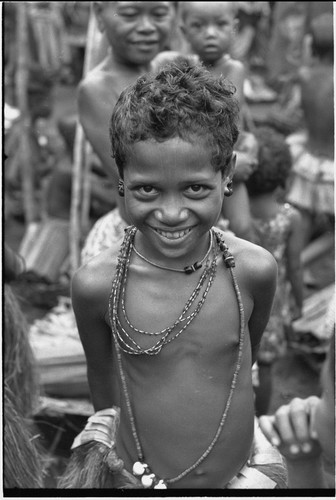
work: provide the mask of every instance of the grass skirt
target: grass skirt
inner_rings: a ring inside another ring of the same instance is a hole
[[[32,434],[31,422],[20,415],[16,408],[17,397],[16,397],[5,382],[4,393],[4,436],[3,449],[4,457],[3,468],[4,474],[3,476],[5,488],[20,488],[24,489],[33,488],[43,488],[43,470],[42,455]]]
[[[15,402],[16,410],[23,416],[31,416],[39,395],[39,388],[36,362],[29,342],[28,335],[29,328],[16,297],[11,288],[7,283],[4,288],[4,356],[3,360],[4,366],[4,379],[12,393],[15,395]]]
[[[115,488],[119,489],[142,488],[141,483],[134,476],[124,469],[123,461],[118,458],[113,447],[111,449],[102,443],[92,441],[75,448],[65,471],[58,483],[58,488],[85,488],[94,489]]]

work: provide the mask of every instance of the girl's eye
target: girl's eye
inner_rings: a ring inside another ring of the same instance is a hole
[[[188,195],[202,195],[206,194],[207,190],[206,186],[195,184],[196,185],[192,185],[187,188],[186,191]]]
[[[140,195],[153,195],[157,194],[157,190],[152,186],[150,185],[146,185],[138,188],[137,190]]]
[[[194,186],[190,186],[191,191],[195,192],[199,192],[202,188],[202,186],[200,185],[192,185]]]

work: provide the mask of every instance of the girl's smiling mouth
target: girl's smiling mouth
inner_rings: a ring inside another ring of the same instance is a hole
[[[191,232],[191,228],[186,229],[182,230],[178,230],[172,231],[163,230],[156,228],[153,230],[159,234],[159,235],[171,240],[176,240],[182,238]]]

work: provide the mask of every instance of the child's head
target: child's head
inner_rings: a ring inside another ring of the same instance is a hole
[[[200,58],[205,64],[213,64],[224,55],[230,53],[232,41],[238,21],[237,18],[237,2],[179,2],[179,11],[181,22],[181,30],[192,49]]]
[[[152,140],[162,142],[178,137],[192,144],[201,143],[210,150],[211,162],[215,171],[221,171],[223,176],[228,175],[227,169],[230,168],[233,149],[238,137],[238,128],[237,123],[239,111],[237,100],[233,97],[234,89],[223,77],[216,77],[200,65],[193,64],[186,57],[181,57],[177,61],[169,63],[154,73],[148,73],[138,78],[136,82],[122,92],[113,111],[110,126],[110,135],[112,146],[112,150],[121,178],[134,144],[139,142]]]
[[[137,1],[105,2],[102,1],[93,3],[95,13],[100,31],[105,34],[116,58],[122,62],[132,65],[148,64],[159,52],[163,50],[170,36],[175,13],[172,2],[158,1],[149,2],[147,1]]]
[[[254,134],[258,142],[258,166],[246,182],[246,185],[250,196],[255,196],[272,192],[279,188],[285,189],[287,179],[291,169],[292,161],[290,151],[284,136],[270,127],[258,127]]]
[[[312,20],[311,24],[312,46],[312,54],[317,57],[321,59],[327,59],[332,63],[334,59],[334,39],[333,34],[334,30],[333,17],[332,13],[324,13]]]

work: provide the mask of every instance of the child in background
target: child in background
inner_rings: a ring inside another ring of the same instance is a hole
[[[81,257],[83,263],[104,249],[121,243],[124,229],[127,225],[122,199],[117,194],[118,177],[117,168],[111,155],[108,133],[109,121],[112,110],[121,91],[135,80],[139,76],[150,69],[151,61],[158,52],[164,49],[171,34],[175,11],[171,2],[160,1],[150,2],[134,1],[136,2],[93,2],[93,8],[99,30],[104,34],[99,51],[108,44],[108,52],[104,59],[85,76],[78,86],[78,117],[88,140],[98,161],[92,166],[90,182],[91,206],[91,213],[94,219],[102,215],[96,222],[86,238]],[[48,213],[53,217],[69,218],[71,195],[71,165],[59,165],[50,182],[47,193],[48,205]]]
[[[205,67],[216,76],[221,75],[228,79],[236,88],[236,95],[240,108],[240,128],[244,129],[244,110],[246,105],[244,95],[245,67],[241,61],[232,59],[230,54],[238,23],[237,15],[238,11],[237,2],[180,2],[179,6],[182,32],[189,44],[192,52],[196,54]],[[231,230],[238,236],[253,241],[255,240],[250,219],[249,204],[245,183],[255,166],[255,142],[252,137],[244,138],[246,134],[241,134],[240,141],[236,144],[237,161],[230,198],[225,200],[223,206],[223,217],[229,220]]]
[[[285,324],[291,316],[293,320],[301,316],[303,299],[302,268],[300,259],[303,242],[302,220],[299,211],[287,203],[283,202],[286,185],[291,169],[291,158],[289,149],[283,136],[270,127],[261,127],[255,132],[259,147],[258,154],[258,166],[256,171],[251,175],[246,184],[250,198],[251,215],[260,244],[272,253],[278,264],[278,279],[277,290],[270,318],[262,338],[258,356],[259,378],[259,386],[256,390],[256,409],[258,415],[267,413],[272,393],[272,365],[277,358],[285,353],[286,349],[285,334]],[[290,296],[294,299],[294,303],[291,307]]]
[[[334,232],[334,68],[334,62],[333,17],[332,13],[324,13],[311,21],[311,58],[308,64],[300,68],[299,75],[301,94],[301,103],[306,129],[287,137],[293,159],[293,172],[287,196],[287,200],[301,211],[302,223],[304,230],[304,247],[308,244],[322,225],[328,231]],[[331,247],[334,243],[332,237]]]
[[[233,151],[238,135],[238,108],[232,89],[224,78],[216,77],[200,66],[182,59],[157,71],[144,75],[122,93],[113,111],[110,133],[113,153],[120,174],[119,193],[124,199],[127,216],[133,225],[127,228],[119,254],[114,247],[102,252],[78,270],[73,279],[72,290],[73,306],[88,365],[88,377],[95,414],[75,441],[73,459],[60,487],[89,487],[178,488],[229,488],[244,476],[248,487],[276,487],[281,484],[282,465],[277,457],[269,460],[278,480],[267,478],[265,461],[254,461],[252,451],[258,448],[254,431],[254,398],[251,369],[270,312],[276,285],[276,262],[268,250],[214,228],[233,174],[235,160]],[[85,475],[93,472],[93,481],[87,482]]]
[[[261,429],[270,442],[277,446],[286,460],[288,472],[288,488],[304,488],[308,490],[315,488],[329,488],[335,490],[335,322],[330,343],[330,348],[327,352],[327,357],[322,368],[321,377],[322,394],[320,398],[316,396],[311,396],[305,399],[295,398],[287,405],[281,406],[273,415],[261,416],[259,420]]]
[[[170,33],[172,13],[170,2],[93,2],[94,11],[97,19],[99,30],[106,35],[109,45],[109,51],[104,60],[90,72],[80,84],[78,90],[78,98],[79,116],[87,137],[102,163],[107,173],[112,176],[116,201],[121,199],[117,196],[118,176],[117,168],[111,157],[108,133],[109,120],[114,106],[122,90],[135,81],[137,77],[150,69],[150,62],[157,53],[164,48],[166,40]],[[121,215],[125,215],[123,209]]]
[[[127,224],[127,216],[124,209],[123,199],[117,194],[118,182],[118,174],[116,165],[111,155],[109,138],[108,134],[110,117],[114,106],[122,90],[132,83],[141,75],[149,70],[151,61],[158,53],[164,49],[171,33],[174,16],[174,10],[171,2],[159,1],[149,2],[134,1],[130,2],[93,2],[94,11],[97,19],[99,30],[106,35],[109,46],[108,54],[102,62],[91,71],[87,75],[80,84],[78,90],[78,109],[80,122],[83,127],[86,137],[100,160],[103,168],[110,181],[110,198],[118,207],[97,221],[88,237],[82,252],[82,260],[85,261],[111,245],[120,245],[123,235],[123,230]]]

